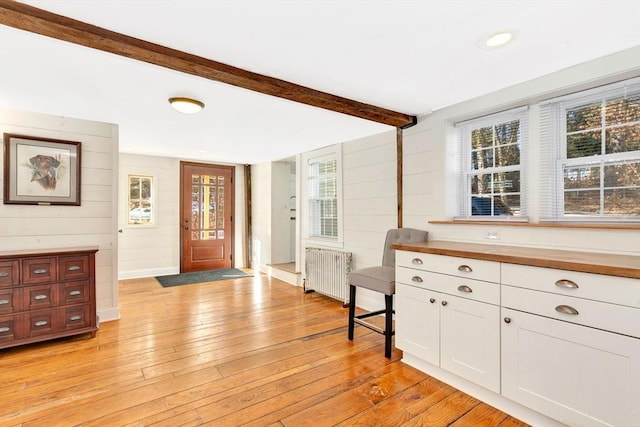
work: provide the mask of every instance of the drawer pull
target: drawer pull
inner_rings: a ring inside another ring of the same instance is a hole
[[[423,261],[422,260],[418,258],[414,258],[412,261],[412,263],[418,265],[422,265],[423,263]]]
[[[422,283],[423,281],[423,279],[419,276],[413,276],[411,280],[415,282]]]
[[[579,287],[576,283],[570,280],[562,279],[555,282],[555,285],[559,287],[566,288],[574,289],[578,289]]]
[[[469,286],[465,285],[461,285],[457,287],[458,291],[469,293],[472,293],[472,289]]]
[[[0,300],[0,305],[4,305],[9,304],[9,300],[3,299]]]
[[[47,269],[36,269],[32,271],[34,272],[32,273],[37,274],[42,274],[47,273]]]
[[[77,291],[71,291],[70,293],[69,291],[69,296],[74,297],[81,294],[83,292]]]
[[[443,301],[441,302],[442,306],[445,306],[449,303],[447,301]]]
[[[38,321],[34,323],[34,326],[39,327],[45,326],[48,325],[48,321],[41,320],[43,321]]]
[[[435,298],[431,298],[430,297],[429,302],[433,304],[434,303],[436,302]]]
[[[471,272],[473,271],[472,268],[467,265],[461,265],[458,267],[458,271],[465,272]]]
[[[83,317],[79,315],[74,315],[69,318],[70,321],[77,321],[81,319]]]
[[[10,331],[10,328],[8,327],[0,327],[0,333],[10,332],[8,331]]]
[[[68,267],[68,271],[76,271],[81,269],[81,266],[75,265]]]
[[[48,295],[43,294],[39,294],[39,295],[34,296],[34,300],[44,300],[48,298]]]
[[[0,277],[8,277],[9,275],[9,273],[5,272],[0,272]]]
[[[579,313],[576,309],[570,306],[566,305],[559,305],[554,309],[558,312],[571,315],[578,315]]]

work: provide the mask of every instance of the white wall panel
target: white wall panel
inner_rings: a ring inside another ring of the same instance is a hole
[[[116,274],[117,262],[117,246],[114,196],[117,190],[117,174],[118,130],[116,125],[16,110],[0,109],[0,132],[81,142],[81,206],[0,205],[0,251],[9,252],[16,250],[40,250],[95,246],[99,248],[96,258],[96,286],[98,314],[109,312],[109,316],[101,316],[101,320],[119,318]],[[0,165],[5,166],[0,152]]]
[[[119,238],[119,279],[179,273],[180,260],[180,159],[163,157],[121,153],[119,157],[120,190],[119,195],[119,227],[122,231]],[[129,173],[154,176],[155,208],[156,222],[151,226],[127,225],[127,186]],[[234,258],[236,267],[243,267],[242,251],[243,247],[244,208],[243,204],[244,180],[242,168],[236,167],[234,184],[236,189],[234,218],[235,228]]]
[[[450,161],[454,146],[455,122],[530,103],[535,104],[529,110],[530,124],[538,123],[537,116],[539,110],[535,105],[540,100],[607,83],[640,74],[640,48],[634,48],[524,83],[434,112],[419,119],[418,125],[406,130],[404,136],[404,225],[427,229],[433,239],[566,249],[571,249],[629,254],[640,254],[640,230],[603,230],[564,228],[549,228],[518,226],[450,225],[428,224],[430,220],[451,220],[450,204],[456,195],[445,193],[445,185],[453,176]],[[535,148],[539,143],[539,133],[530,127],[529,142],[532,147],[529,164],[536,169],[538,161]],[[534,169],[528,188],[530,192],[529,203],[537,203],[539,190]],[[500,240],[496,242],[484,239],[488,230],[499,232]],[[530,212],[537,212],[537,206],[530,206]]]
[[[251,166],[252,198],[253,215],[252,234],[252,250],[253,268],[258,271],[265,272],[268,270],[267,264],[271,263],[271,179],[271,162]]]

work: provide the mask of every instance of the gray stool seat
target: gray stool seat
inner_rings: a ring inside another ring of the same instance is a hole
[[[394,243],[413,243],[426,241],[428,235],[426,231],[408,228],[388,230],[386,237],[382,266],[367,267],[351,271],[349,275],[350,294],[349,305],[348,336],[349,340],[353,340],[355,324],[359,324],[385,336],[385,357],[390,358],[392,351],[392,336],[396,333],[393,329],[393,296],[395,292],[395,250],[390,247]],[[385,309],[366,312],[355,316],[356,291],[358,287],[384,294],[385,304]],[[384,314],[386,328],[382,329],[361,319]]]
[[[381,266],[369,267],[355,270],[349,274],[349,281],[350,285],[368,289],[388,295],[392,295],[395,294],[395,267]]]

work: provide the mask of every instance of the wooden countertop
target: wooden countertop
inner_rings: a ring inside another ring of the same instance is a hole
[[[588,252],[521,247],[470,243],[439,241],[428,241],[430,242],[403,244],[392,244],[393,249],[416,252],[460,257],[508,263],[592,273],[640,279],[640,256],[633,256]]]

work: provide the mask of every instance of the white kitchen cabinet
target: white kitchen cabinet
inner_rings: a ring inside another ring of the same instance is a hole
[[[539,426],[595,426],[640,427],[640,270],[640,257],[632,256],[448,242],[427,242],[396,247],[396,346],[405,351],[402,360],[532,425]]]
[[[569,425],[586,426],[640,426],[640,300],[640,280],[543,268],[505,264],[503,268],[502,301],[502,395],[510,399]]]
[[[494,263],[475,263],[471,260],[462,260],[454,257],[428,256],[398,253],[396,275],[396,347],[495,392],[500,392],[500,335],[499,284],[473,279],[474,273],[481,272],[482,278],[499,279],[499,270]]]
[[[404,284],[399,282],[396,286],[396,314],[395,319],[396,325],[395,346],[409,353],[419,355],[424,360],[439,367],[440,359],[440,310],[437,302],[440,297],[439,293]]]
[[[630,337],[510,309],[502,308],[502,396],[571,426],[640,426],[640,340]]]
[[[497,393],[500,393],[500,330],[499,326],[501,309],[497,306],[449,295],[443,294],[440,306],[440,366],[444,369]]]

